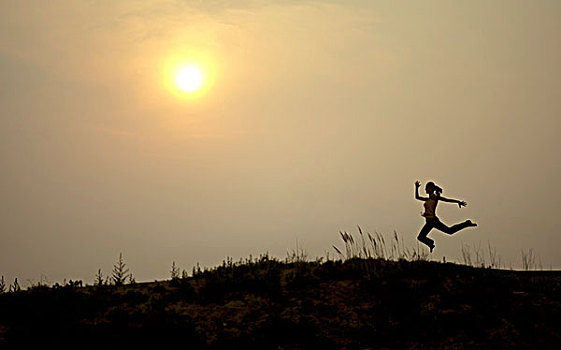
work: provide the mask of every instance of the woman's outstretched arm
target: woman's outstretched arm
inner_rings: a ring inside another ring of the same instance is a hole
[[[425,201],[429,199],[425,197],[421,197],[418,190],[421,185],[422,184],[418,181],[416,181],[415,184],[415,198],[418,200]]]
[[[467,206],[467,202],[454,199],[444,198],[446,197],[439,196],[438,199],[442,201],[447,202],[458,204],[459,208],[460,208],[463,206]]]

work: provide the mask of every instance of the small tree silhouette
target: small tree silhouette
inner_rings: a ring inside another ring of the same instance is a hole
[[[126,284],[127,278],[133,275],[129,273],[129,270],[124,262],[122,257],[122,253],[120,253],[118,262],[113,267],[112,276],[111,274],[111,279],[114,285],[119,286]]]
[[[95,278],[94,285],[98,286],[102,286],[106,284],[105,283],[104,277],[102,273],[101,269],[98,269],[98,271],[95,276]]]
[[[128,277],[129,281],[129,284],[134,285],[136,284],[136,281],[132,273],[130,273]]]
[[[1,294],[5,293],[6,289],[5,280],[4,282],[4,277],[2,274],[0,281],[0,294]]]
[[[172,263],[172,267],[170,272],[171,274],[171,278],[172,280],[176,280],[180,278],[180,271],[178,267],[176,265],[174,260]]]

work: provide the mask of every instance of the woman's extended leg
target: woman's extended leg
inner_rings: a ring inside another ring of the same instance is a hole
[[[466,221],[459,224],[454,225],[450,227],[447,226],[439,220],[434,224],[435,228],[450,235],[451,235],[462,229],[473,226],[477,226],[476,224],[471,222],[470,220],[466,220]]]
[[[429,247],[431,252],[432,252],[433,249],[435,245],[433,240],[427,237],[428,233],[430,232],[433,227],[433,225],[426,223],[421,230],[418,236],[418,240],[423,243]]]

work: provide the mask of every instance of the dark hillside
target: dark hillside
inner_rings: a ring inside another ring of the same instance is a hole
[[[26,345],[86,348],[144,348],[177,344],[190,349],[389,349],[524,348],[557,349],[561,343],[561,275],[555,272],[527,273],[478,268],[424,261],[392,261],[368,259],[353,259],[346,261],[309,262],[299,261],[287,263],[266,257],[257,260],[235,263],[229,262],[211,270],[197,273],[192,277],[161,282],[116,286],[79,287],[72,285],[52,287],[35,287],[28,290],[0,295],[0,348],[21,348]]]

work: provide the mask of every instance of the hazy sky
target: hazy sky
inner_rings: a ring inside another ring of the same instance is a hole
[[[172,260],[188,272],[196,262],[212,267],[227,257],[240,258],[267,252],[283,259],[297,244],[312,257],[333,253],[332,244],[341,245],[338,230],[356,232],[356,226],[390,235],[395,229],[410,246],[424,222],[420,214],[422,203],[414,200],[414,180],[434,181],[445,189],[443,195],[468,201],[468,208],[442,203],[437,212],[448,225],[469,218],[480,225],[450,237],[434,230],[431,234],[437,245],[433,258],[461,261],[461,244],[494,246],[506,266],[521,267],[521,250],[533,248],[545,268],[561,268],[559,216],[561,209],[561,170],[559,137],[561,123],[561,1],[220,1],[4,0],[0,2],[0,272],[10,283],[16,276],[22,281],[81,279],[91,284],[99,267],[108,275],[120,252],[139,282],[168,278]],[[168,87],[170,62],[184,59],[201,63],[212,78],[203,94],[186,99]]]

